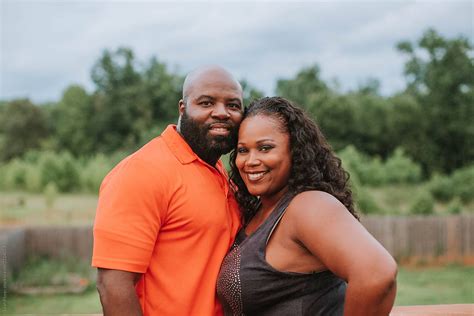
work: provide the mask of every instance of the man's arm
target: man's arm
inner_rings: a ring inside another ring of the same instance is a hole
[[[117,270],[98,268],[97,287],[103,309],[104,316],[141,316],[142,312],[135,289],[135,285],[138,281],[142,274],[138,273]]]

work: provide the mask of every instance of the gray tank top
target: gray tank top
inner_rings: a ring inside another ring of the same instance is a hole
[[[217,283],[217,294],[223,306],[225,315],[320,315],[342,315],[343,313],[346,283],[329,271],[310,273],[282,272],[275,269],[266,262],[265,251],[269,238],[282,217],[293,196],[287,195],[278,204],[275,209],[260,227],[251,235],[247,237],[243,227],[239,232],[234,243],[222,264]]]

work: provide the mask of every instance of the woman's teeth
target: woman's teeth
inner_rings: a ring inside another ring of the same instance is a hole
[[[254,181],[256,181],[262,178],[266,172],[262,172],[258,173],[249,173],[248,176],[249,180]]]

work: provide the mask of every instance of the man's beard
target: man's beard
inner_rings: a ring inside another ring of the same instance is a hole
[[[222,155],[226,154],[236,147],[238,132],[238,127],[230,121],[218,121],[218,120],[208,124],[202,124],[198,123],[187,115],[185,110],[180,119],[180,133],[193,150],[198,156],[209,164],[214,165],[220,157]],[[210,128],[210,124],[221,123],[230,125],[229,131],[229,135],[226,136],[220,135],[213,136],[209,134]]]

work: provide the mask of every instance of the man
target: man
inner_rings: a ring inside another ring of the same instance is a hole
[[[177,126],[171,125],[159,136],[122,161],[107,175],[102,184],[94,227],[94,247],[92,265],[99,268],[97,286],[105,315],[212,315],[222,313],[215,295],[215,285],[221,262],[232,243],[240,224],[236,203],[228,184],[224,167],[219,159],[221,155],[229,152],[236,144],[238,126],[242,118],[242,88],[230,73],[220,67],[213,66],[195,70],[186,77],[183,87],[183,98],[179,102],[179,120]]]

